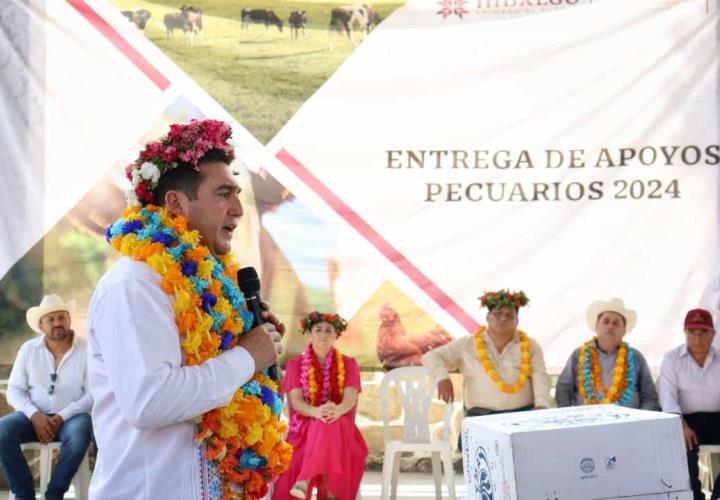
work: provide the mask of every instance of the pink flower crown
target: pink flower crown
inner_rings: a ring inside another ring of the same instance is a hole
[[[334,328],[338,336],[338,338],[347,327],[347,321],[338,314],[325,314],[317,311],[313,311],[300,321],[303,334],[310,332],[315,324],[325,322],[331,324]]]
[[[511,307],[517,310],[521,307],[525,306],[529,303],[529,299],[523,291],[510,292],[508,289],[502,289],[495,292],[486,292],[479,298],[482,307],[487,307],[489,312],[498,307]]]
[[[190,164],[199,172],[199,163],[208,151],[215,149],[222,150],[232,161],[234,157],[234,147],[228,142],[232,135],[232,130],[229,124],[221,121],[209,119],[201,120],[193,119],[187,124],[171,124],[169,133],[159,140],[148,143],[135,162],[126,167],[126,175],[133,187],[128,199],[129,205],[137,205],[152,202],[153,198],[153,191],[157,186],[161,177],[168,172],[178,167],[179,162]]]

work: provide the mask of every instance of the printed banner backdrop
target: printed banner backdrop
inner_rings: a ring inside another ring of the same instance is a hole
[[[121,173],[145,142],[162,133],[172,121],[208,116],[233,122],[246,209],[245,223],[235,237],[235,251],[243,263],[260,268],[265,296],[289,326],[288,353],[297,353],[304,343],[295,325],[310,308],[339,311],[352,321],[340,347],[368,366],[415,364],[426,349],[472,331],[485,319],[476,299],[483,291],[506,287],[525,290],[532,302],[521,314],[521,327],[541,342],[549,367],[561,368],[571,351],[591,335],[584,312],[591,301],[618,296],[639,313],[638,326],[627,338],[657,367],[664,352],[681,342],[684,310],[699,305],[718,310],[718,86],[717,5],[704,0],[571,1],[485,0],[426,0],[374,5],[384,20],[365,37],[356,34],[358,46],[328,23],[335,4],[288,1],[275,8],[281,20],[307,6],[307,34],[243,22],[241,10],[218,0],[202,1],[202,30],[167,37],[165,15],[178,13],[178,3],[71,0],[49,3],[12,1],[0,17],[0,42],[12,49],[0,56],[0,101],[8,119],[0,125],[3,165],[0,229],[4,236],[0,260],[0,363],[12,361],[16,347],[30,335],[23,312],[50,291],[80,299],[75,325],[81,335],[85,308],[99,275],[117,258],[101,238],[106,225],[121,213],[126,182]],[[141,30],[119,12],[137,6],[150,14]]]
[[[590,336],[584,313],[590,301],[618,296],[639,313],[638,326],[628,338],[657,366],[663,353],[681,340],[683,311],[696,305],[716,270],[718,213],[718,82],[716,17],[697,2],[627,2],[608,0],[535,15],[490,21],[476,13],[438,17],[436,5],[413,1],[386,21],[280,131],[269,146],[287,167],[276,175],[296,193],[312,192],[325,201],[327,210],[351,226],[394,265],[394,280],[455,335],[473,330],[484,317],[477,309],[477,296],[484,291],[504,287],[525,290],[531,298],[530,308],[521,312],[521,325],[543,345],[549,365],[562,365],[572,349]],[[361,293],[352,274],[336,286]],[[382,270],[374,277],[377,287],[383,280]]]

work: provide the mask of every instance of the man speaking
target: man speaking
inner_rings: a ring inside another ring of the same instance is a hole
[[[279,418],[283,407],[276,383],[267,376],[267,368],[277,360],[284,326],[267,309],[262,312],[267,323],[252,328],[253,318],[236,283],[238,266],[230,253],[232,235],[243,212],[239,197],[240,189],[229,167],[234,158],[230,125],[214,120],[194,120],[187,124],[172,124],[168,135],[148,145],[125,171],[133,186],[127,211],[107,229],[106,239],[124,256],[100,279],[90,306],[88,321],[90,389],[96,403],[92,413],[99,453],[89,492],[93,499],[153,499],[258,498],[267,494],[267,484],[286,469],[293,450],[281,437],[285,429]]]

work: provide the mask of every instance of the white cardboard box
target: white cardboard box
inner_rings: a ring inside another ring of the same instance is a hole
[[[689,483],[686,454],[680,417],[672,414],[631,409],[612,405],[601,405],[552,409],[466,418],[462,427],[464,473],[468,499],[497,500],[599,500],[626,498],[637,500],[692,500]]]

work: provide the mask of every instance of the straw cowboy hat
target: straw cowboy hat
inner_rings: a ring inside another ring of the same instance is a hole
[[[599,315],[605,312],[613,312],[619,314],[625,318],[626,326],[626,333],[633,329],[637,320],[637,315],[635,311],[626,308],[622,300],[618,298],[613,298],[608,301],[599,300],[591,303],[587,311],[587,322],[591,330],[595,331],[597,322]]]
[[[39,327],[39,321],[43,316],[52,312],[61,311],[66,311],[71,315],[74,311],[76,303],[75,300],[70,300],[66,302],[59,296],[55,294],[48,294],[43,297],[39,306],[29,308],[26,313],[26,320],[31,329],[37,333],[43,334]]]

